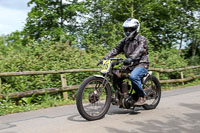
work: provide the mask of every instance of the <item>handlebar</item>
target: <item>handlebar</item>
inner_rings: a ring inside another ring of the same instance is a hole
[[[125,61],[123,59],[119,58],[110,58],[108,59],[115,62],[112,62],[112,66],[118,65],[119,63],[123,63]]]
[[[123,63],[124,61],[124,59],[118,58],[109,58],[108,60],[114,61],[113,63],[112,61],[112,66],[118,65],[119,63]],[[132,63],[128,65],[124,65],[127,67],[131,66],[135,63],[134,62],[130,62]]]
[[[109,58],[109,60],[114,60],[119,61],[123,61],[123,59],[119,58]]]
[[[113,62],[112,65],[114,66],[120,64],[118,63],[123,63],[124,61],[124,59],[118,58],[109,58],[109,60],[115,61],[117,62]],[[127,67],[131,66],[135,63],[133,62],[131,62],[131,64],[125,66]]]

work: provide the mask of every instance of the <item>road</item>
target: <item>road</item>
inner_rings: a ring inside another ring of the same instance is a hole
[[[70,105],[51,108],[38,110],[29,112],[12,114],[4,116],[0,116],[0,133],[200,133],[200,85],[196,86],[190,87],[174,90],[168,91],[163,92],[161,100],[159,106],[154,110],[144,110],[141,108],[136,108],[136,111],[130,110],[125,110],[112,106],[107,114],[103,119],[96,121],[91,121],[89,122],[83,119],[78,113],[75,105]]]

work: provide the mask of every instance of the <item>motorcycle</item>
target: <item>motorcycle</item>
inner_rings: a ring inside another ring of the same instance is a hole
[[[87,78],[83,81],[78,90],[76,98],[76,105],[79,112],[82,117],[89,121],[96,120],[103,118],[108,111],[111,103],[114,105],[119,106],[119,108],[128,109],[133,109],[136,107],[134,104],[139,98],[130,84],[129,76],[131,71],[127,69],[129,66],[118,66],[123,63],[123,59],[115,58],[109,58],[111,59],[104,60],[101,71],[101,75],[94,75]],[[161,96],[161,86],[159,80],[154,76],[150,70],[141,80],[142,82],[142,86],[146,94],[146,103],[142,107],[147,110],[155,109],[159,103]]]

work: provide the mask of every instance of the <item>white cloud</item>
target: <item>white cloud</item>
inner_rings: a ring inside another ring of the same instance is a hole
[[[7,34],[13,31],[14,27],[4,24],[0,24],[0,30],[1,36],[3,34]]]
[[[73,3],[67,0],[63,0],[62,3],[63,5],[68,4],[70,4]]]
[[[0,35],[4,34],[8,34],[17,30],[21,31],[23,28],[25,24],[25,19],[26,21],[27,14],[30,9],[30,8],[27,7],[27,2],[30,0],[11,0],[13,1],[0,0]]]
[[[0,4],[2,7],[18,10],[28,10],[27,5],[27,3],[31,0],[0,0]]]

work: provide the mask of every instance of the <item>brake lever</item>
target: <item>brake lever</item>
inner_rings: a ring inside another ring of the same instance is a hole
[[[135,62],[131,62],[131,64],[129,65],[125,65],[120,68],[126,70],[127,68],[132,66],[134,63]],[[123,61],[124,61],[124,60],[123,59]]]
[[[135,63],[133,62],[132,61],[130,65],[127,65],[127,67],[129,67],[133,65]]]

